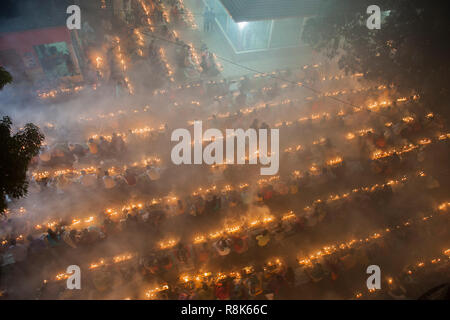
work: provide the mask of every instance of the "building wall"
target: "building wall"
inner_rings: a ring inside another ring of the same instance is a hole
[[[236,53],[241,53],[273,49],[298,47],[302,46],[301,39],[301,35],[303,30],[304,18],[300,17],[278,19],[276,20],[266,20],[235,23],[219,0],[208,0],[204,2],[213,9],[215,14],[216,22],[223,33]]]
[[[6,33],[0,34],[0,64],[8,65],[8,61],[1,61],[2,57],[2,52],[8,54],[3,54],[4,60],[6,56],[15,55],[14,59],[16,64],[23,63],[14,67],[24,70],[19,70],[24,72],[33,79],[38,80],[43,79],[50,76],[44,69],[42,62],[36,49],[40,46],[45,45],[59,44],[60,48],[63,44],[66,46],[75,68],[76,73],[80,73],[78,60],[73,48],[70,33],[66,26],[29,30],[26,31]]]

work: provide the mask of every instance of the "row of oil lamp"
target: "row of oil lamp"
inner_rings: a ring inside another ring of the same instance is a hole
[[[417,144],[413,144],[411,143],[400,147],[392,148],[386,151],[376,150],[372,155],[372,159],[375,160],[383,158],[389,157],[395,154],[399,155],[410,152],[414,150],[419,148],[421,146],[426,146],[434,142],[446,140],[450,138],[450,133],[445,133],[447,134],[440,134],[436,139],[426,138],[421,139]]]
[[[331,118],[329,113],[325,112],[323,113],[315,113],[308,116],[304,116],[296,120],[300,123],[309,120],[316,120],[323,119],[327,120]],[[393,102],[384,100],[379,104],[377,104],[377,107],[386,107],[390,106]],[[279,122],[274,126],[279,127],[283,125],[290,126],[294,125],[294,121],[289,122]],[[406,117],[402,120],[407,123],[414,121],[414,118],[410,117]],[[341,116],[339,117],[345,116],[345,112],[343,110],[339,110],[335,116]],[[359,112],[363,110],[362,106],[357,108],[353,108],[353,112]],[[399,98],[395,100],[398,101],[405,102],[409,100],[406,98]],[[374,103],[370,103],[372,104],[367,105],[366,109],[373,109],[376,107],[373,107]],[[428,116],[429,118],[433,117],[433,114],[430,113]],[[349,135],[348,138],[351,139],[355,136]],[[412,99],[414,100],[418,98],[416,95]],[[393,125],[388,123],[386,125],[388,126]]]
[[[206,194],[212,191],[216,191],[216,185],[208,188],[199,188],[191,194],[194,196],[202,194]],[[341,157],[337,157],[327,161],[327,165],[330,166],[338,165],[343,161]],[[280,178],[277,176],[268,178],[259,180],[258,184],[270,183]],[[313,174],[317,174],[321,171],[319,169],[315,164],[308,170]],[[228,192],[237,189],[229,185],[228,185],[223,188],[222,192]],[[294,170],[291,174],[295,177],[300,177],[302,173],[298,170]],[[437,141],[450,138],[450,134],[445,135],[441,135]],[[155,204],[160,203],[162,198],[157,199],[153,199],[150,203]],[[239,185],[239,189],[244,189],[242,188],[248,187],[248,183],[243,183]],[[425,172],[420,171],[420,176],[425,176]],[[408,148],[409,151],[415,150],[417,148]],[[389,184],[395,183],[392,180]],[[344,194],[343,197],[347,197]],[[174,199],[178,199],[175,196]],[[90,168],[93,170],[95,168]],[[74,224],[76,221],[74,219]]]
[[[116,36],[114,39],[117,52],[116,57],[122,68],[122,70],[124,74],[124,80],[128,90],[130,94],[133,94],[133,87],[129,81],[127,74],[127,69],[128,69],[127,65],[125,61],[124,53],[122,51],[121,42],[120,38]]]
[[[81,176],[83,171],[87,174],[93,174],[98,172],[98,167],[92,166],[76,169],[71,168],[67,169],[62,169],[51,171],[46,170],[44,171],[39,171],[31,172],[31,177],[37,181],[47,178],[62,176],[69,176],[74,177]],[[159,157],[155,156],[151,156],[144,159],[140,161],[135,161],[126,165],[119,167],[113,166],[102,171],[107,171],[111,175],[117,175],[123,173],[127,168],[136,167],[144,167],[144,168],[148,165],[160,165],[161,161]]]
[[[45,99],[54,98],[62,94],[67,94],[76,93],[81,91],[86,88],[84,87],[86,86],[80,85],[71,88],[67,87],[49,90],[50,91],[39,91],[38,93],[38,97],[42,99]],[[96,89],[96,86],[93,86],[94,89]]]
[[[202,194],[206,194],[213,191],[216,191],[216,185],[208,188],[200,188],[192,193],[193,197],[194,196]],[[270,183],[274,181],[279,179],[279,176],[275,176],[268,178],[259,180],[258,184]],[[338,164],[342,162],[342,158],[338,157],[327,161],[327,165],[332,166]],[[44,225],[51,227],[57,223],[55,222],[50,222],[43,225],[38,224],[36,227],[37,230],[42,229]],[[223,188],[222,192],[228,192],[237,189],[229,185],[228,185]],[[314,165],[309,169],[312,174],[320,172],[321,171]],[[301,177],[301,172],[295,169],[292,173],[294,177]],[[79,225],[83,221],[79,219],[74,219],[72,225],[75,226]],[[445,135],[441,135],[437,141],[450,138],[450,134]],[[150,202],[153,204],[157,204],[161,202],[163,198],[154,199]],[[238,188],[242,190],[244,188],[248,187],[247,183],[241,183]],[[93,222],[93,217],[89,217],[84,223],[86,224]],[[397,184],[399,181],[391,181],[387,184]],[[426,176],[421,170],[419,173],[420,176]],[[20,212],[26,212],[26,208],[22,208]],[[172,200],[178,197],[165,197]],[[343,194],[341,197],[345,198],[349,194]],[[341,196],[334,196],[335,199],[339,199]],[[416,148],[409,148],[410,152]],[[93,166],[90,170],[94,170]]]
[[[225,235],[238,233],[245,230],[249,230],[262,227],[276,221],[275,217],[271,215],[265,215],[258,218],[252,218],[242,219],[241,223],[227,225],[222,229],[211,232],[207,235],[203,234],[196,235],[193,240],[193,244],[199,244],[209,240],[213,240]],[[350,192],[340,194],[332,193],[322,199],[316,199],[312,203],[331,202],[348,198],[352,194],[363,192],[374,192],[387,186],[399,185],[407,182],[408,178],[405,176],[397,180],[390,180],[383,184],[375,184],[371,186],[355,188]],[[78,228],[96,223],[96,218],[92,216],[84,219],[73,219],[69,228]],[[169,249],[175,246],[179,241],[173,238],[158,242],[161,250]],[[174,196],[164,198],[154,199],[148,203],[154,205],[164,202],[171,204],[175,204],[178,198]],[[121,209],[122,212],[128,212],[134,209],[140,210],[145,206],[141,203],[125,205]],[[105,209],[105,213],[112,218],[119,217],[119,209],[111,209]],[[296,216],[292,210],[280,218],[283,221],[294,219]],[[234,189],[230,186],[227,186],[222,190],[226,192]],[[46,225],[50,227],[54,226],[57,222],[51,222]],[[238,187],[241,189],[248,187],[245,183]],[[305,206],[304,211],[309,210],[311,206]],[[36,229],[42,229],[42,225],[37,225]],[[214,188],[206,189],[207,191],[215,190],[215,186]],[[421,171],[418,176],[426,175]],[[441,205],[440,209],[445,209]]]
[[[324,246],[319,250],[309,255],[297,257],[298,264],[303,267],[311,267],[313,262],[331,254],[356,247],[361,248],[375,240],[382,238],[387,234],[405,227],[410,227],[413,221],[409,220],[408,221],[390,228],[386,228],[382,231],[371,233],[367,237],[359,239],[353,239],[343,242],[338,242]],[[240,279],[243,274],[250,274],[254,272],[254,266],[247,266],[238,270],[227,272],[220,272],[213,274],[212,272],[202,271],[197,274],[192,275],[186,274],[181,274],[178,278],[181,283],[187,283],[192,282],[196,283],[209,282],[216,282],[224,279],[228,277],[233,278]],[[276,270],[283,265],[281,258],[273,258],[264,265],[264,271]],[[152,299],[156,298],[156,293],[169,289],[168,283],[145,291],[146,298]],[[438,206],[439,214],[446,213],[446,210],[450,203],[445,203]],[[430,264],[436,264],[442,262],[441,258],[434,258],[429,261]],[[430,219],[435,215],[431,214],[418,220],[419,223]],[[422,260],[416,263],[418,268],[422,268],[426,265]],[[445,249],[442,253],[450,258],[450,249]],[[285,215],[286,218],[295,217],[293,213]],[[363,294],[359,292],[354,297],[361,298]],[[394,279],[388,278],[388,283],[392,284]],[[412,274],[412,270],[407,270],[408,274]]]
[[[249,218],[245,220],[243,219],[240,223],[228,225],[222,229],[211,232],[208,235],[204,234],[199,234],[194,237],[193,242],[195,244],[199,244],[209,240],[217,239],[221,236],[228,234],[232,234],[248,229],[259,228],[264,225],[266,225],[275,221],[275,217],[271,215],[267,215],[253,219]],[[312,202],[314,203],[327,202],[333,202],[339,200],[348,198],[352,193],[365,192],[373,192],[382,188],[388,185],[390,186],[403,184],[408,181],[407,177],[403,177],[398,180],[390,180],[383,184],[377,184],[365,187],[355,188],[350,192],[339,194],[332,193],[322,199],[317,199]],[[159,243],[159,249],[168,249],[174,247],[179,241],[175,239],[167,239]],[[122,209],[123,212],[135,208],[139,209],[143,208],[143,204],[134,204],[125,206]],[[292,211],[280,217],[282,221],[292,219],[297,216]],[[113,217],[118,215],[118,209],[107,209],[106,213]],[[156,204],[160,203],[163,199],[153,199],[151,203]],[[173,204],[177,198],[173,197],[165,201],[172,201]],[[307,205],[304,209],[305,211],[311,209]],[[420,172],[418,176],[424,176],[424,172]],[[233,190],[229,187],[223,190]],[[239,187],[245,188],[245,184]]]
[[[326,112],[322,113],[314,113],[308,116],[301,117],[296,121],[300,123],[307,120],[316,120],[324,118],[329,118],[330,114]],[[240,111],[244,115],[250,114],[255,111],[266,107],[266,104],[258,103],[253,106],[246,108]],[[268,105],[271,107],[276,107],[287,106],[294,102],[301,101],[298,99],[284,99],[277,103],[272,103]],[[147,134],[151,132],[158,130],[147,126],[146,127],[138,128],[133,129],[131,132],[135,134]],[[116,113],[111,113],[108,115],[100,115],[104,118],[108,117],[113,117],[117,114],[125,114],[125,111],[120,110]],[[225,113],[227,114],[218,115],[217,118],[225,120],[234,116],[229,113]],[[382,101],[379,106],[387,106],[392,103],[387,101]],[[202,104],[198,101],[191,101],[192,105],[200,106]],[[345,116],[344,111],[340,110],[337,114],[337,116]],[[290,121],[284,123],[286,126],[290,126],[294,124],[294,122]],[[283,122],[279,122],[275,124],[275,127],[283,126]],[[374,102],[367,106],[368,109],[373,109]],[[188,125],[192,125],[194,122],[194,120],[187,121]],[[396,101],[406,101],[405,98],[400,98]],[[144,107],[144,111],[146,111],[150,108],[148,106]],[[94,134],[90,137],[95,137],[99,136],[99,134]],[[353,111],[357,112],[363,110],[360,108]],[[405,117],[405,123],[409,119]],[[134,110],[134,113],[138,112],[138,110]],[[163,128],[162,124],[159,129]],[[122,133],[121,135],[123,136],[126,134]],[[213,119],[210,116],[209,119]]]
[[[257,78],[271,78],[276,75],[285,71],[281,71],[275,72],[275,71],[271,73],[256,74],[252,77]],[[201,87],[200,83],[190,83],[185,85],[177,85],[176,89],[182,90],[193,87]],[[154,95],[158,95],[165,94],[169,92],[167,89],[159,89],[154,92]],[[114,117],[116,114],[111,112],[107,115],[102,114],[96,115],[101,118],[110,117]],[[225,82],[225,80],[219,80],[215,81],[211,80],[212,81],[208,81],[208,84],[216,84]],[[337,80],[342,79],[347,76],[331,76],[327,79],[335,79]],[[190,47],[193,49],[194,58],[198,60],[198,53],[196,58],[195,50],[193,46]],[[92,120],[92,117],[82,117],[81,120]],[[324,93],[327,95],[336,95],[338,92],[331,92],[329,93]],[[118,114],[122,114],[126,113],[125,111],[119,110]],[[349,77],[354,77],[358,75],[352,75]],[[282,88],[286,88],[286,85],[283,85]],[[313,67],[318,67],[318,65],[314,65]],[[306,64],[303,68],[308,67]],[[216,99],[220,99],[220,97],[216,97]],[[239,79],[244,79],[244,76]],[[135,113],[138,110],[134,110]],[[322,80],[326,80],[325,78]],[[176,104],[179,105],[179,103]]]
[[[166,54],[165,50],[162,46],[159,50],[159,56],[167,71],[168,77],[171,83],[175,81],[174,76],[174,72],[173,68],[169,63]],[[140,3],[147,17],[147,23],[149,28],[153,31],[154,29],[152,26],[151,13],[145,3],[141,0]],[[163,17],[166,21],[168,23],[170,22],[169,17],[165,9],[163,3],[159,4],[162,6],[164,12]],[[142,47],[143,45],[143,41],[142,36],[139,37],[140,33],[137,30],[137,35],[139,39],[140,39],[138,44]]]
[[[146,126],[141,128],[135,128],[131,130],[131,134],[145,135],[155,131],[164,129],[164,125],[160,125],[158,129]],[[329,118],[330,114],[328,113],[315,113],[308,116],[302,117],[298,119],[298,122],[302,122],[308,120],[315,120],[323,118]],[[249,114],[254,111],[265,107],[265,104],[258,103],[255,106],[247,108],[241,112],[244,114]],[[272,104],[271,103],[271,107],[280,106],[285,106],[289,104],[294,101],[298,101],[298,99],[290,100],[292,99],[283,99],[280,103]],[[219,115],[218,118],[222,118],[233,117],[228,113],[224,115]],[[275,127],[279,127],[283,125],[283,122],[279,122],[275,124]],[[290,126],[294,124],[293,122],[285,122],[285,126]],[[90,138],[97,138],[100,134],[92,134]],[[191,101],[192,104],[198,105],[201,103],[198,101]],[[342,110],[336,115],[341,116],[345,115]],[[124,110],[120,110],[117,114],[124,114]],[[105,135],[106,140],[111,139],[111,136]],[[195,121],[191,120],[187,124],[192,125]],[[119,133],[120,136],[124,137],[127,135],[124,133]],[[147,111],[149,107],[147,105],[144,110]],[[115,114],[111,112],[110,116],[115,116]],[[102,117],[106,117],[106,115],[102,115]]]
[[[398,180],[390,180],[383,184],[376,184],[372,186],[356,188],[351,191],[340,195],[333,193],[323,199],[316,199],[313,203],[332,201],[348,198],[351,193],[364,192],[372,192],[387,185],[398,185],[407,181],[406,176]],[[244,224],[224,228],[224,229],[210,233],[208,236],[202,235],[195,236],[194,243],[200,243],[207,240],[207,238],[214,239],[226,233],[233,233],[242,230]],[[104,210],[106,214],[113,218],[121,216],[118,211],[127,212],[134,209],[141,209],[145,206],[141,203],[125,205],[120,209],[111,208]],[[77,218],[72,221],[68,228],[78,228],[87,227],[95,224],[99,222],[93,215],[86,218]],[[156,205],[164,203],[171,205],[175,204],[179,197],[172,195],[161,198],[155,198],[148,202],[149,205]],[[273,221],[273,216],[268,216],[260,219],[253,220],[246,223],[251,227],[256,227]],[[217,191],[217,187],[214,185],[208,188],[200,188],[192,193],[193,196],[202,195]],[[242,190],[250,186],[246,183],[242,183],[236,187],[225,185],[220,192],[225,193],[235,190]],[[52,228],[59,223],[56,220],[44,223],[35,225],[35,230],[42,230],[46,228]],[[173,239],[160,242],[160,248],[164,249],[172,247],[178,242]],[[261,179],[257,181],[259,185],[270,183],[279,180],[279,175],[265,179]],[[293,217],[292,211],[288,216],[283,217],[282,220]],[[422,177],[426,174],[421,170],[418,175]],[[307,211],[310,207],[308,206],[303,209]]]
[[[342,162],[342,158],[338,157],[336,159],[332,159],[328,161],[327,162],[328,165],[334,165],[339,163]],[[450,137],[450,134],[445,134],[447,135],[440,135],[438,139],[438,140],[442,140],[447,139]],[[320,171],[314,166],[310,168],[312,173]],[[297,170],[293,172],[294,177],[295,176],[300,176],[300,172]],[[87,168],[88,171],[90,171],[94,170],[94,168]],[[261,179],[262,180],[258,182],[261,183],[266,179]],[[211,190],[211,188],[206,188],[203,190]],[[414,148],[409,148],[410,151],[416,149]],[[278,177],[273,177],[269,179],[271,180]],[[198,194],[198,192],[194,192],[193,195]],[[424,142],[427,139],[423,139]],[[202,189],[203,188],[198,189],[201,191]],[[428,143],[429,142],[425,143],[428,144]],[[232,188],[230,187],[229,187],[230,189]],[[289,151],[291,150],[286,150]],[[75,220],[74,223],[76,222]]]
[[[164,130],[164,125],[160,125],[158,129],[150,127],[145,127],[132,129],[131,132],[133,134],[144,136],[150,133],[162,130]],[[309,120],[316,120],[322,118],[329,118],[329,113],[324,113],[320,114],[316,113],[305,117],[299,118],[298,122]],[[275,127],[279,127],[283,125],[290,126],[294,125],[294,122],[280,122],[275,124]],[[368,132],[373,130],[370,128],[366,129],[362,129],[356,133],[356,134],[361,135],[367,134]],[[403,121],[407,123],[414,121],[414,118],[408,116],[403,118]],[[347,133],[347,139],[349,140],[353,139],[355,136],[355,133]],[[384,106],[390,105],[391,102],[383,101],[379,105]],[[280,105],[284,105],[288,104],[291,100],[283,100]],[[342,110],[336,115],[340,116],[344,116],[344,112]],[[96,139],[100,134],[94,134],[90,138]],[[107,136],[102,136],[107,140],[111,140],[111,136],[105,135]],[[127,134],[123,133],[117,134],[125,138]],[[396,101],[406,101],[406,98],[400,98]],[[426,116],[429,118],[433,117],[432,112]],[[393,124],[389,121],[385,126],[390,126]],[[263,106],[260,104],[254,107],[255,109]],[[194,121],[188,121],[188,124],[192,125]]]
[[[413,264],[409,264],[410,268],[403,272],[408,275],[412,276],[418,270],[424,270],[425,267],[429,267],[434,266],[440,264],[446,264],[450,262],[450,248],[443,250],[441,255],[435,257],[428,260],[429,261],[421,260],[417,261]],[[361,291],[355,293],[353,299],[365,299],[363,298],[369,299],[376,291],[376,289],[367,289],[366,294]],[[394,285],[394,279],[391,277],[386,277],[386,281],[389,286]],[[412,265],[415,268],[411,268]],[[410,270],[415,269],[416,271]]]
[[[424,138],[419,140],[417,144],[409,144],[404,146],[392,148],[386,151],[376,150],[372,155],[373,160],[389,157],[395,154],[399,155],[410,152],[422,146],[426,146],[433,142],[433,139],[429,138]],[[66,175],[80,175],[83,170],[88,173],[94,173],[97,169],[94,167],[89,167],[76,170],[75,169],[55,170],[51,175],[48,171],[38,172],[33,172],[32,175],[36,180],[39,180],[51,176]],[[362,129],[347,133],[346,136],[346,140],[353,140],[356,135],[362,136],[365,135],[369,132],[373,132],[372,128],[365,129]],[[129,166],[124,166],[124,170],[128,167],[143,165],[145,166],[149,163],[160,162],[160,158],[154,157],[138,162],[134,162]],[[340,156],[327,160],[326,163],[328,166],[339,165],[343,160]],[[284,152],[289,153],[301,151],[303,146],[297,145],[285,149]],[[437,137],[437,141],[441,141],[450,138],[450,133],[445,134],[441,134]],[[313,141],[313,145],[318,145],[326,142],[325,138],[318,139],[320,140]],[[107,170],[113,174],[118,172],[117,168],[112,167]],[[136,133],[145,133],[144,129],[139,131],[135,130]],[[313,166],[311,171],[315,172],[318,170],[314,170]],[[430,117],[430,113],[425,117]],[[146,132],[151,132],[151,128]],[[96,138],[98,136],[92,136],[92,138]],[[388,124],[392,125],[392,121]]]
[[[108,266],[113,264],[117,264],[123,262],[131,260],[132,258],[136,256],[136,254],[134,253],[125,253],[113,257],[113,258],[108,261],[102,258],[97,261],[90,264],[89,267],[90,270],[93,270],[103,266]],[[51,280],[59,281],[68,279],[71,275],[71,274],[64,272],[60,272],[52,279]],[[48,280],[44,280],[44,284],[48,282]]]
[[[275,76],[278,76],[282,74],[287,72],[287,70],[279,70],[281,71],[276,71],[265,73],[259,73],[245,76],[241,76],[238,78],[229,78],[228,80],[229,82],[241,80],[245,80],[245,77],[250,78],[258,79],[259,78],[267,78],[271,79]],[[201,83],[195,82],[194,83],[180,84],[175,88],[179,90],[183,90],[196,87],[201,87]],[[225,78],[221,80],[208,80],[206,83],[211,85],[222,84],[225,82]],[[153,94],[155,95],[164,95],[170,92],[166,89],[156,89]],[[327,78],[321,79],[324,81],[328,79],[331,80],[339,80],[348,76],[341,75],[339,76],[331,76]],[[320,65],[314,65],[315,69]]]
[[[375,89],[370,86],[366,88],[363,88],[351,90],[343,90],[326,92],[318,96],[319,99],[322,96],[334,96],[346,94],[351,93],[355,93]],[[98,114],[97,117],[101,118],[114,117],[120,115],[127,114],[127,112],[123,110],[118,110],[116,113],[112,112],[105,114]],[[244,114],[250,113],[255,110],[256,110],[265,106],[265,104],[258,104],[253,107],[248,107],[240,111]],[[195,84],[190,84],[183,86],[178,86],[179,89],[194,87],[198,87],[201,85],[197,83]],[[284,104],[296,101],[301,101],[297,99],[284,99]],[[80,120],[85,120],[89,121],[94,119],[91,117],[80,117]],[[162,89],[156,92],[159,94],[163,94],[169,91]],[[202,104],[198,101],[192,101],[191,104],[199,106]],[[183,101],[183,103],[179,102],[173,102],[174,106],[178,106],[186,102]],[[217,96],[213,99],[220,100],[224,98],[224,96]],[[197,60],[195,51],[191,45],[193,52],[193,57]],[[374,88],[380,90],[381,90],[385,87],[382,86],[378,86]],[[147,111],[149,107],[144,105],[143,111]],[[284,89],[288,87],[287,85],[282,85],[280,89]],[[313,99],[312,97],[308,97],[304,100],[309,101]],[[140,110],[134,109],[132,113],[136,113]],[[165,52],[163,49],[163,54],[165,57]],[[274,106],[273,102],[270,106]],[[271,89],[267,87],[266,90]],[[220,80],[223,82],[225,80]]]
[[[393,230],[397,230],[404,227],[408,227],[412,224],[410,219],[404,223],[374,233],[365,238],[357,239],[352,239],[348,241],[325,246],[314,253],[307,256],[296,258],[300,265],[305,266],[311,266],[312,262],[325,256],[341,250],[349,249],[357,245],[366,244],[374,240],[381,238],[386,234]],[[211,277],[212,273],[206,272],[195,276],[183,275],[179,278],[184,282],[188,282],[194,280],[201,281],[206,277]],[[111,263],[117,263],[129,260],[133,258],[134,254],[127,253],[113,257]],[[274,217],[268,216],[261,220],[257,220],[250,222],[249,226],[255,226],[261,223],[268,223],[274,221]],[[102,258],[90,264],[89,269],[96,269],[101,266],[107,265],[104,258]],[[173,240],[168,240],[165,242],[161,242],[161,249],[165,249],[170,248],[176,245],[177,241]],[[450,206],[450,202],[444,202],[437,207],[440,214],[446,213]],[[228,275],[223,273],[218,273],[215,278],[219,280],[229,276],[235,276],[239,278],[239,272],[233,272]],[[58,274],[54,280],[62,280],[67,279],[70,275],[63,272]],[[283,216],[281,220],[293,219],[297,216],[291,211]],[[434,217],[434,213],[417,220],[420,222],[424,222]],[[277,258],[274,263],[269,261],[268,266],[275,265],[281,265],[281,261]],[[240,229],[235,227],[227,229],[226,233],[234,233]],[[149,290],[147,297],[152,297],[156,290]],[[211,234],[213,240],[219,236],[218,232]],[[443,252],[448,256],[450,255],[450,248]],[[430,263],[436,263],[440,261],[439,259],[433,259]],[[251,273],[252,267],[246,267],[245,270]],[[420,262],[417,267],[423,267],[424,263]],[[360,298],[363,294],[357,293],[356,298]],[[194,243],[200,243],[204,241],[196,242],[194,239]],[[363,188],[360,190],[365,190],[369,188]],[[413,271],[408,271],[410,275]],[[373,186],[370,190],[374,188]],[[200,237],[198,236],[196,240]]]

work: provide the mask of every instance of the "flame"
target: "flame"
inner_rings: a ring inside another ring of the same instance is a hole
[[[197,235],[194,239],[194,243],[197,244],[202,243],[206,241],[206,238],[202,235],[198,236]]]
[[[343,159],[341,157],[337,157],[333,159],[327,161],[327,165],[332,166],[342,163]]]
[[[410,123],[414,121],[414,118],[413,118],[409,116],[408,117],[404,117],[402,120],[406,123]]]
[[[114,263],[118,263],[129,260],[133,258],[133,254],[122,254],[124,255],[120,255],[113,257],[113,261]]]
[[[169,286],[166,284],[159,287],[157,287],[146,291],[145,295],[149,298],[155,298],[157,293],[161,292],[162,291],[168,290]]]
[[[165,241],[161,241],[160,244],[160,248],[162,249],[166,249],[174,247],[177,243],[177,241],[173,239],[172,239]]]
[[[89,266],[89,269],[95,269],[99,267],[104,265],[105,263],[104,259],[101,259],[99,262],[93,263]]]

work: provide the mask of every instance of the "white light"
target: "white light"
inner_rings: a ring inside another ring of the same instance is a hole
[[[245,28],[245,26],[249,23],[247,22],[239,22],[238,24],[238,28],[241,30]]]

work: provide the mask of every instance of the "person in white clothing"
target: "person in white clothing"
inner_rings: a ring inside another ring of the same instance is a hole
[[[111,189],[115,187],[116,183],[113,178],[114,177],[109,176],[109,175],[108,171],[105,171],[103,178],[103,182],[106,189]]]

